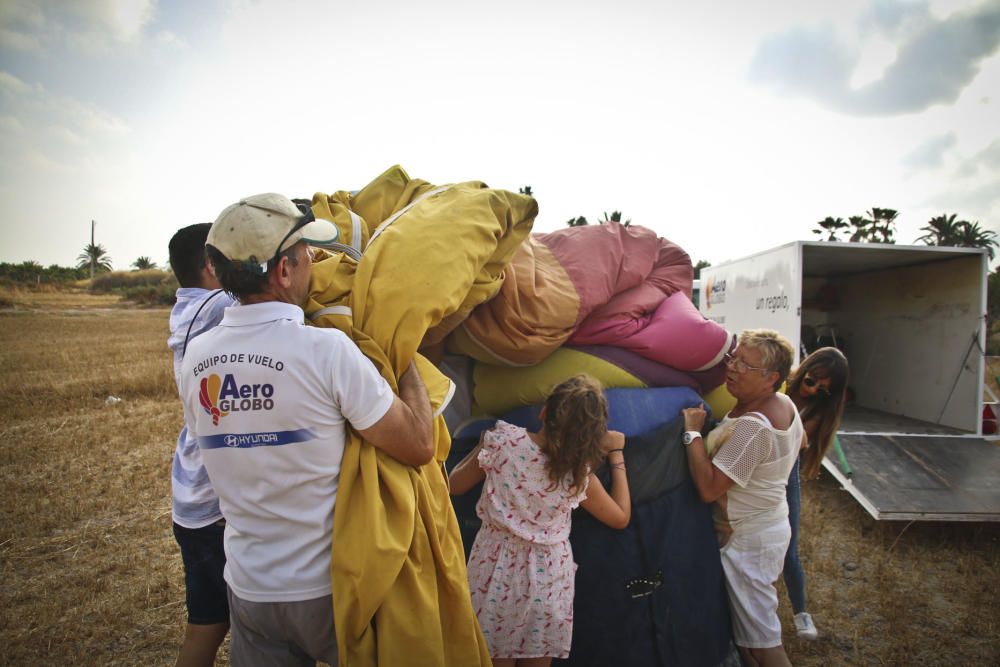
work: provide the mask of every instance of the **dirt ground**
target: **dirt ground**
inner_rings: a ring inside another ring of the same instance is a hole
[[[184,598],[180,557],[170,529],[169,465],[181,419],[166,342],[167,310],[122,310],[100,300],[75,304],[72,311],[27,302],[0,310],[0,425],[0,665],[72,664],[109,666],[173,664],[184,623]],[[808,579],[809,605],[821,634],[819,641],[807,642],[796,639],[786,598],[780,608],[788,653],[796,665],[1000,665],[1000,523],[878,523],[827,475],[803,487],[802,554]],[[991,359],[991,368],[1000,373],[999,359]],[[225,651],[217,664],[227,664]]]

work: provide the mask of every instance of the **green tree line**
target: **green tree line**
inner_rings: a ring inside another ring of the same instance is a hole
[[[84,279],[90,275],[88,266],[80,267],[63,267],[55,264],[45,267],[34,261],[25,261],[18,263],[0,262],[0,278],[14,283],[23,284],[50,283],[69,282]]]

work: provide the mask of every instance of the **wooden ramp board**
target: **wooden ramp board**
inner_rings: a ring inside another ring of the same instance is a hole
[[[865,508],[877,520],[1000,521],[1000,444],[974,437],[862,434],[840,433],[840,442],[853,474],[849,478],[842,472],[832,451],[823,464]]]
[[[841,422],[839,431],[843,433],[857,433],[910,434],[969,435],[971,433],[945,425],[919,420],[899,414],[893,414],[852,404],[846,407]]]

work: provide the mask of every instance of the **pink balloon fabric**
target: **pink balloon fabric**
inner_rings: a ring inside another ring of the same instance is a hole
[[[733,336],[720,325],[703,317],[685,292],[676,292],[661,301],[653,312],[636,317],[625,311],[616,317],[587,318],[569,340],[571,345],[612,345],[630,350],[648,359],[681,371],[705,371],[719,365],[733,344]]]

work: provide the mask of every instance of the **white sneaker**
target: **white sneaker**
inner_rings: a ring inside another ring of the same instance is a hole
[[[797,637],[808,640],[814,640],[818,638],[818,632],[809,613],[803,612],[794,615],[794,621]]]

